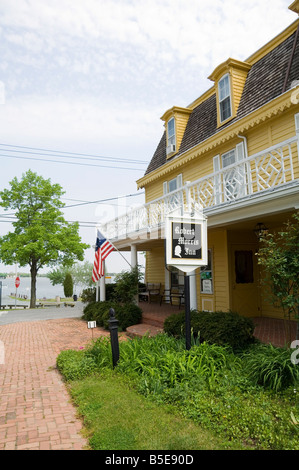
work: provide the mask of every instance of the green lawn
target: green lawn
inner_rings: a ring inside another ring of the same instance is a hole
[[[86,437],[90,439],[90,445],[92,450],[211,450],[232,448],[231,444],[215,436],[210,432],[202,429],[192,421],[181,417],[170,408],[164,405],[158,405],[134,391],[121,377],[114,374],[109,374],[104,377],[91,377],[71,383],[71,394],[78,408],[79,412],[84,418]],[[234,449],[239,449],[243,447],[234,444]]]
[[[91,448],[98,450],[153,450],[238,449],[299,450],[299,366],[291,363],[290,350],[255,344],[240,353],[234,353],[230,347],[206,343],[196,344],[187,352],[184,342],[165,335],[120,342],[120,359],[116,368],[112,368],[111,346],[108,338],[99,338],[84,350],[77,351],[73,350],[62,351],[57,358],[57,366],[68,383],[70,392],[83,418]]]

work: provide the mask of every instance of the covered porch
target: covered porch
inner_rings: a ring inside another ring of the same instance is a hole
[[[176,314],[184,310],[169,304],[161,304],[158,302],[154,302],[150,303],[146,302],[140,302],[139,305],[143,312],[141,323],[127,328],[127,334],[132,337],[137,336],[142,336],[146,334],[152,336],[163,332],[163,325],[166,318],[172,314]],[[297,322],[274,318],[262,317],[254,317],[252,319],[255,325],[254,335],[257,339],[266,344],[270,343],[274,346],[279,347],[284,347],[287,341],[289,330],[290,332],[291,341],[297,340],[296,339]]]

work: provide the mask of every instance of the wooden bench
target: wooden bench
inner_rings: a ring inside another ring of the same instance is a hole
[[[25,309],[29,306],[25,305],[22,305],[8,304],[7,307],[11,308],[9,309],[16,308],[23,308]]]
[[[156,298],[159,300],[161,297],[161,283],[146,283],[146,287],[143,289],[139,290],[138,296],[139,300],[147,301],[151,303],[152,298]]]
[[[178,302],[178,307],[180,308],[185,299],[184,288],[183,286],[180,286],[176,287],[172,287],[174,288],[164,290],[162,297],[161,295],[160,306],[162,303],[163,299],[170,301],[171,305],[173,305],[173,300],[177,300]]]

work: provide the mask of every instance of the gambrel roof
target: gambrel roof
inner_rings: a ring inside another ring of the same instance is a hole
[[[236,116],[227,123],[217,128],[217,113],[216,92],[194,108],[190,116],[177,154],[172,158],[176,158],[188,150],[203,142],[238,120],[248,115],[276,98],[284,92],[289,90],[293,81],[299,79],[299,40],[296,30],[295,32],[269,52],[254,63],[248,73]],[[145,173],[146,175],[159,168],[167,162],[171,160],[166,158],[166,133],[165,131]],[[286,78],[286,88],[284,88]]]

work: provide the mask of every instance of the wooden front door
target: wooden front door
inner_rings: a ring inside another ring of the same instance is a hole
[[[256,247],[253,245],[236,245],[238,244],[232,246],[231,266],[232,306],[232,310],[243,316],[250,317],[260,316],[259,283],[257,258],[255,252]]]

